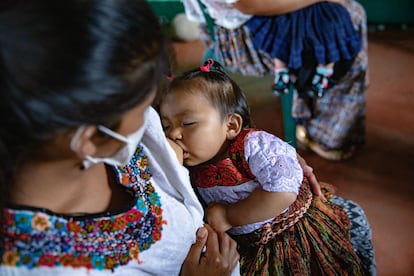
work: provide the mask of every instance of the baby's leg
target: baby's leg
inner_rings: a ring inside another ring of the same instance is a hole
[[[274,59],[274,72],[275,76],[273,88],[273,93],[277,95],[279,95],[282,93],[288,93],[290,80],[289,74],[289,70],[284,62],[279,59],[275,58]]]
[[[329,78],[333,75],[333,73],[334,63],[330,63],[326,65],[319,64],[316,69],[316,73],[313,78],[312,81],[312,91],[317,94],[315,95],[319,98],[323,96],[323,94],[328,87]]]

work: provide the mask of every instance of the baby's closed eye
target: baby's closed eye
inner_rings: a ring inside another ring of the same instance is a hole
[[[191,126],[196,124],[198,122],[192,121],[190,122],[183,122],[183,126]]]

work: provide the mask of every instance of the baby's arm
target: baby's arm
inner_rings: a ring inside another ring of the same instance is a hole
[[[259,188],[252,192],[250,196],[243,200],[231,205],[229,205],[218,203],[213,203],[209,205],[206,211],[207,217],[207,222],[217,231],[225,231],[233,227],[264,221],[276,216],[291,205],[296,200],[297,196],[295,193],[283,192],[268,192]]]
[[[227,209],[228,205],[227,204],[217,203],[212,203],[205,209],[206,219],[207,223],[213,227],[213,229],[219,232],[224,232],[234,226],[230,223],[227,213]]]
[[[218,204],[216,203],[209,206],[206,211],[208,222],[214,224],[222,230],[226,230],[231,227],[254,223],[267,220],[278,215],[291,205],[295,201],[303,179],[303,173],[294,148],[281,139],[272,134],[262,131],[258,131],[248,134],[244,143],[244,157],[245,157],[251,172],[255,176],[255,180],[260,186],[245,198],[234,204],[230,205]]]

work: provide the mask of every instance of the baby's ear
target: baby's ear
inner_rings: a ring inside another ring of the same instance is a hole
[[[233,114],[228,116],[226,124],[227,124],[227,137],[226,135],[227,140],[233,140],[240,132],[242,128],[243,122],[243,121],[242,117],[238,114],[234,113],[236,114]]]

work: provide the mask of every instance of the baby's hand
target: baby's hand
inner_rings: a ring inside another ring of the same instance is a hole
[[[167,140],[174,151],[176,153],[178,161],[182,164],[183,164],[183,151],[181,147],[171,139],[167,137]]]
[[[213,228],[215,230],[219,232],[224,232],[231,228],[232,226],[229,222],[227,218],[227,205],[220,203],[210,203],[206,210],[207,220],[207,221]]]

